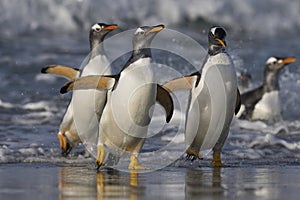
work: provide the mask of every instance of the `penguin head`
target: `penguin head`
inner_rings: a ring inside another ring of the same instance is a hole
[[[96,45],[103,41],[105,36],[111,31],[117,28],[118,26],[115,24],[95,23],[97,24],[92,25],[90,29],[90,40],[91,48],[94,45]]]
[[[215,26],[211,28],[208,34],[209,50],[210,53],[214,54],[218,53],[218,52],[226,47],[226,40],[225,42],[226,35],[226,31],[221,27]]]
[[[284,68],[284,66],[285,66],[296,61],[296,58],[292,57],[278,58],[280,57],[270,57],[266,62],[265,67],[267,70],[272,71],[278,71]]]
[[[153,39],[157,33],[163,29],[164,29],[164,25],[159,25],[155,26],[144,26],[140,27],[135,31],[133,39],[133,49],[136,51],[146,48],[149,48]]]

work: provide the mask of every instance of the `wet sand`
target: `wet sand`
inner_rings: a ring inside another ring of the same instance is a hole
[[[103,169],[98,172],[94,169],[91,164],[87,164],[80,166],[60,166],[49,164],[4,164],[0,166],[0,199],[21,199],[25,200],[38,199],[145,199],[249,199],[298,199],[300,190],[300,165],[248,165],[250,164],[222,168],[200,167],[193,168],[172,166],[156,171],[148,173],[144,173],[133,171],[129,173],[110,169]]]

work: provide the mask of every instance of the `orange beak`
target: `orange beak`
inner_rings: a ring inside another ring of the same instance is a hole
[[[217,41],[224,47],[226,47],[226,43],[225,45],[224,41],[220,40],[222,39],[216,38]]]
[[[105,30],[113,30],[119,27],[115,24],[111,24],[113,25],[109,25],[102,29]]]
[[[156,26],[150,30],[146,32],[146,36],[147,35],[153,32],[158,32],[162,30],[162,28],[163,30],[165,26],[163,25],[158,25]]]
[[[283,59],[282,58],[281,63],[285,64],[289,64],[295,62],[296,60],[296,58],[294,57],[288,57]]]

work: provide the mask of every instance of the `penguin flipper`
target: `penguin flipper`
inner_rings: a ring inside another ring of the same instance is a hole
[[[156,101],[158,101],[160,105],[162,105],[164,108],[166,112],[166,122],[168,123],[171,119],[173,115],[174,110],[174,106],[172,98],[169,92],[164,87],[157,84],[157,92]]]
[[[54,74],[56,75],[65,77],[67,79],[71,80],[76,78],[78,73],[79,69],[70,67],[69,66],[57,65],[47,65],[47,66],[41,69],[41,73]]]
[[[172,92],[176,91],[177,90],[188,90],[192,89],[192,88],[198,81],[200,79],[198,75],[196,74],[192,74],[192,75],[179,78],[175,79],[172,80],[164,84],[163,86],[167,91]]]
[[[236,100],[235,115],[237,115],[238,114],[241,107],[241,97],[239,89],[237,89],[237,96]]]
[[[93,89],[108,90],[112,88],[114,86],[115,82],[115,78],[106,76],[93,75],[91,76],[87,76],[76,79],[66,83],[61,89],[60,92],[62,94],[66,93],[72,90],[87,89]]]

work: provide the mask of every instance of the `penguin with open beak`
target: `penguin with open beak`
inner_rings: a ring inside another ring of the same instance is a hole
[[[164,25],[158,25],[156,26],[143,26],[138,28],[135,32],[133,38],[133,50],[131,56],[119,74],[112,76],[93,76],[83,77],[65,84],[60,91],[63,93],[73,90],[95,88],[108,90],[107,95],[107,102],[103,111],[99,126],[99,132],[96,162],[99,167],[104,165],[106,154],[106,147],[111,152],[122,154],[125,152],[130,152],[130,158],[129,169],[147,169],[139,164],[138,155],[143,145],[147,135],[148,128],[153,112],[152,106],[158,101],[164,107],[167,112],[166,120],[169,122],[173,113],[173,102],[169,93],[155,82],[153,70],[151,66],[152,59],[150,45],[157,33],[164,29]]]
[[[261,120],[265,121],[269,123],[273,123],[281,119],[281,110],[279,94],[279,75],[281,70],[286,66],[296,61],[296,58],[292,57],[278,58],[280,57],[270,57],[265,63],[263,84],[260,86],[254,89],[244,93],[241,96],[243,112],[241,108],[242,115],[241,113],[239,119],[256,120]]]
[[[82,123],[88,122],[91,128],[97,131],[98,123],[100,119],[104,104],[106,101],[106,91],[97,91],[95,94],[95,91],[80,91],[73,95],[65,113],[59,129],[58,137],[63,156],[65,156],[69,154],[73,147],[75,147],[81,142],[81,138],[78,133],[78,127],[79,123],[75,124],[74,119],[74,102],[76,105],[77,109],[84,110],[87,112],[81,113],[84,120]],[[62,76],[68,79],[72,80],[77,78],[86,76],[91,75],[111,75],[111,71],[109,63],[103,46],[103,42],[106,35],[113,30],[117,28],[116,24],[97,23],[91,26],[89,34],[90,52],[88,60],[82,71],[78,69],[67,66],[59,65],[50,65],[45,67],[40,71],[43,73],[47,73]],[[95,101],[96,105],[95,104],[93,108],[89,106],[88,101]],[[96,108],[97,117],[92,115],[95,108]],[[79,105],[83,108],[78,108]]]
[[[225,49],[226,45],[225,36],[226,38],[226,31],[221,27],[212,27],[208,34],[208,40],[209,44],[208,53],[202,67],[202,70],[184,77],[170,81],[163,85],[170,92],[182,89],[190,89],[189,103],[186,118],[186,142],[188,146],[187,151],[186,149],[187,158],[192,159],[201,158],[200,153],[201,150],[206,150],[213,149],[213,157],[212,166],[223,166],[220,155],[221,154],[221,150],[228,135],[231,122],[234,114],[238,112],[240,105],[240,95],[237,86],[237,80],[235,68],[231,58]]]

